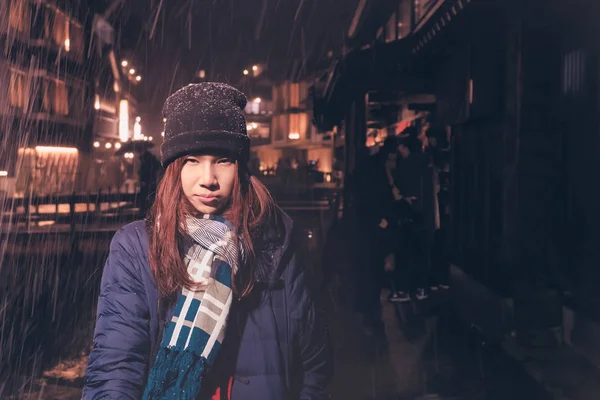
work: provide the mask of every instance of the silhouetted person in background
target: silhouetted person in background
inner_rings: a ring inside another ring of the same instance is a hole
[[[386,163],[391,152],[395,152],[395,140],[392,138],[386,141],[378,153],[368,157],[357,172],[355,189],[357,216],[357,227],[354,250],[358,264],[356,300],[357,311],[362,315],[362,323],[365,328],[374,330],[375,335],[383,336],[383,324],[381,318],[381,305],[380,298],[384,277],[384,257],[390,253],[388,234],[393,213],[393,199],[392,188],[386,172]]]
[[[400,295],[404,296],[409,292],[415,292],[416,298],[420,300],[427,298],[427,289],[429,285],[429,277],[431,269],[431,257],[434,233],[436,228],[436,208],[433,168],[430,156],[423,152],[423,144],[417,137],[411,135],[400,140],[398,148],[400,155],[396,172],[396,186],[402,199],[407,205],[409,215],[403,223],[403,253],[400,257],[396,257],[401,276],[398,280]]]

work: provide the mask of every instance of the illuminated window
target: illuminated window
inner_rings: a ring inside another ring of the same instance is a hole
[[[397,36],[396,29],[397,31],[397,20],[395,12],[390,18],[386,26],[386,42],[390,42],[396,40]]]
[[[274,117],[272,122],[273,130],[273,141],[282,141],[286,137],[288,125],[288,115],[279,115]]]
[[[53,82],[44,79],[43,84],[42,107],[44,111],[48,112],[52,112],[53,110],[52,99],[52,95],[54,88]]]
[[[292,108],[298,108],[300,104],[300,91],[299,84],[297,83],[290,83],[289,86],[289,95],[290,93],[289,102],[289,107]]]
[[[306,134],[308,127],[308,115],[304,113],[298,114],[290,114],[289,119],[289,126],[288,137],[294,139],[306,139]]]
[[[270,128],[269,124],[265,123],[252,123],[250,126],[252,129],[249,130],[248,134],[250,138],[255,139],[265,140],[270,138]]]
[[[83,27],[71,20],[69,27],[69,36],[70,42],[71,52],[78,56],[82,56],[84,52],[84,32]]]
[[[10,3],[9,16],[9,27],[17,31],[25,34],[29,34],[29,30],[31,25],[31,15],[29,3],[25,0],[15,0]]]
[[[66,14],[56,8],[49,6],[46,8],[44,30],[45,38],[51,40],[57,45],[64,48],[69,51],[73,45],[71,42],[70,33],[70,20]],[[80,46],[77,43],[76,46]]]
[[[246,106],[245,108],[245,112],[248,114],[252,114],[256,115],[260,114],[261,102],[249,101]]]
[[[69,115],[69,100],[68,91],[67,87],[65,83],[61,81],[55,81],[54,94],[54,104],[55,108],[54,110],[56,114],[63,115]]]
[[[274,86],[272,91],[273,95],[273,102],[274,110],[275,112],[279,112],[283,110],[283,101],[282,90],[282,86]]]
[[[21,108],[25,108],[25,96],[26,86],[25,73],[17,70],[11,70],[10,83],[10,105],[14,107]]]
[[[404,38],[410,34],[411,26],[411,13],[412,15],[411,1],[405,0],[399,3],[398,17],[397,21],[398,27],[397,31],[398,35],[398,39]]]

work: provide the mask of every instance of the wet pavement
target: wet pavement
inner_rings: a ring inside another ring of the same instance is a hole
[[[347,300],[351,287],[342,285],[328,293],[329,301],[327,305],[330,325],[335,348],[335,372],[331,387],[332,399],[377,400],[410,400],[417,399],[496,400],[515,399],[540,400],[548,398],[528,376],[518,364],[494,349],[487,348],[472,330],[466,329],[456,322],[449,307],[450,292],[438,292],[425,301],[398,306],[385,303],[387,293],[383,290],[382,295],[386,339],[381,341],[363,331]],[[84,368],[87,358],[83,355],[61,363],[47,373],[20,398],[28,399],[71,400],[80,399]]]

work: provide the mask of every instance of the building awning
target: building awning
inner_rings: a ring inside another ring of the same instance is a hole
[[[431,87],[433,82],[425,65],[412,56],[411,50],[414,46],[412,38],[408,38],[387,43],[379,43],[373,46],[363,49],[354,50],[338,61],[330,73],[320,98],[315,107],[315,116],[318,122],[324,122],[323,126],[336,125],[335,121],[340,119],[349,101],[357,96],[360,96],[372,91],[397,91],[409,94],[427,92]]]
[[[475,1],[482,1],[480,0],[442,0],[435,6],[430,9],[428,13],[417,25],[414,29],[412,35],[414,42],[411,51],[414,55],[418,53],[429,45],[438,35],[441,32],[448,28],[454,19],[460,15],[464,10],[466,6]]]
[[[315,119],[320,128],[326,130],[337,124],[343,117],[347,106],[352,99],[372,91],[394,91],[404,95],[427,94],[433,92],[435,82],[432,71],[435,67],[429,58],[421,56],[422,51],[444,30],[451,25],[452,20],[459,15],[469,3],[483,0],[443,0],[435,4],[418,23],[414,30],[407,38],[385,43],[378,43],[372,46],[354,50],[338,61],[330,72],[322,91],[315,101]]]
[[[392,14],[398,11],[398,0],[360,0],[355,11],[352,21],[347,34],[350,46],[360,46],[371,41],[376,35],[378,30],[387,22]]]

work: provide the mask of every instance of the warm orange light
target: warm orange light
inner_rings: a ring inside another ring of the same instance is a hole
[[[0,177],[4,177],[8,176],[8,172],[6,171],[0,171]]]
[[[248,75],[249,73],[249,71],[248,70],[244,70],[243,73],[244,75]]]
[[[300,134],[295,132],[291,132],[293,133],[289,133],[288,137],[292,140],[296,140],[300,139]]]
[[[41,146],[36,146],[35,149],[37,152],[48,153],[61,153],[74,154],[78,152],[78,149],[69,147],[61,147]]]
[[[129,70],[129,72],[132,76],[133,75],[136,73],[136,70],[132,68]]]
[[[121,64],[123,67],[127,67],[128,66],[128,62],[127,60],[123,60]]]
[[[119,138],[122,142],[126,142],[129,138],[129,105],[128,100],[124,99],[120,101],[119,108]]]
[[[40,227],[55,225],[55,221],[38,221],[37,225]]]

